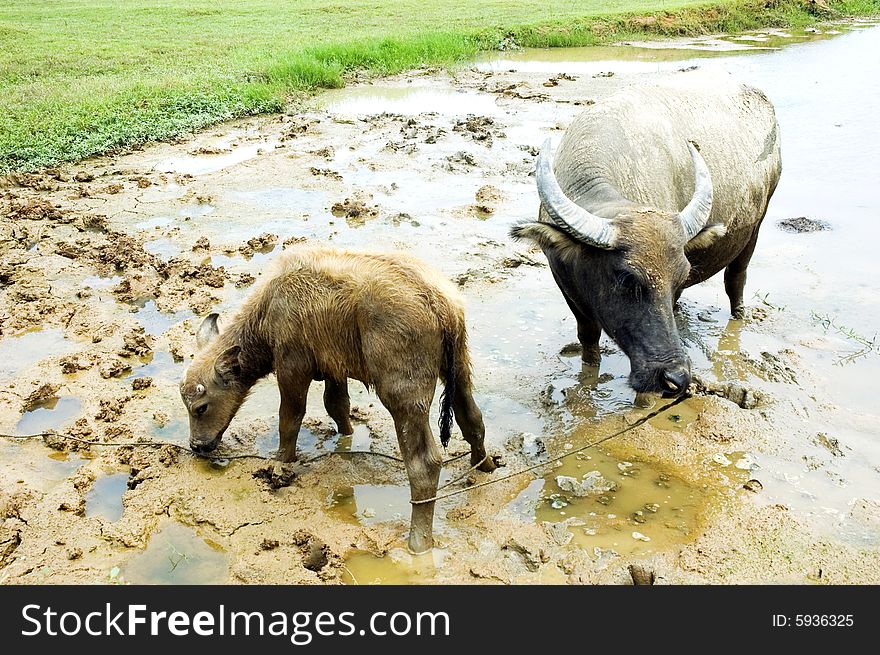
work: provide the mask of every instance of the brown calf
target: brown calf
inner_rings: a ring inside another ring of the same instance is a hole
[[[441,400],[440,437],[444,446],[448,443],[453,415],[471,449],[471,463],[487,473],[496,467],[484,449],[484,427],[481,412],[474,402],[463,306],[456,289],[435,270],[408,255],[360,253],[323,247],[300,247],[282,254],[222,334],[218,330],[216,313],[205,318],[196,337],[200,350],[181,381],[180,392],[190,416],[191,447],[199,453],[213,450],[256,381],[274,371],[281,392],[279,460],[289,462],[295,459],[296,442],[305,410],[308,388],[313,380],[325,380],[324,406],[342,434],[352,434],[347,378],[357,379],[374,390],[392,416],[408,474],[413,501],[436,496],[442,459],[429,426],[429,414],[438,376],[446,386]],[[434,503],[413,505],[409,546],[416,553],[431,549]]]

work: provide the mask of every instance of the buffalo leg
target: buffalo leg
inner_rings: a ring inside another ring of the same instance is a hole
[[[582,348],[582,361],[591,366],[599,366],[601,361],[601,355],[599,347],[599,342],[601,335],[601,328],[598,323],[575,306],[568,296],[554,271],[554,278],[565,300],[577,322],[577,329],[578,339]]]
[[[298,435],[305,412],[307,395],[311,377],[278,372],[278,383],[281,396],[281,401],[279,415],[279,444],[278,459],[283,462],[292,462],[296,460],[296,447]]]
[[[353,433],[353,430],[350,419],[350,399],[348,393],[347,380],[338,381],[328,378],[325,383],[325,388],[323,397],[325,409],[329,415],[336,423],[338,432],[344,435],[349,435]]]
[[[743,298],[746,279],[747,268],[757,243],[758,230],[756,226],[755,231],[745,248],[727,267],[724,274],[725,289],[730,302],[731,314],[734,319],[740,319],[744,317],[744,302]]]
[[[598,323],[585,315],[563,294],[569,307],[577,322],[577,331],[578,339],[582,347],[582,361],[591,366],[599,366],[601,361],[601,355],[599,347],[599,342],[601,335],[601,329]]]
[[[433,498],[437,493],[442,459],[431,431],[428,412],[434,392],[433,387],[417,397],[406,397],[377,388],[380,399],[390,412],[394,421],[401,452],[404,459],[409,481],[412,501]],[[410,552],[417,554],[430,550],[433,545],[432,529],[435,502],[412,505],[410,534],[408,544]]]
[[[464,384],[459,380],[453,402],[453,406],[455,418],[464,438],[471,447],[470,466],[479,464],[478,469],[484,472],[492,472],[496,467],[493,459],[487,456],[484,444],[485,430],[481,411],[474,401],[470,384]]]

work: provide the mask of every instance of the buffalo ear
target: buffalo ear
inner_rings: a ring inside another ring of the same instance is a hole
[[[217,321],[220,316],[216,313],[212,313],[206,317],[199,328],[196,335],[197,345],[199,349],[206,347],[219,333]]]
[[[240,355],[241,349],[239,345],[235,345],[230,347],[220,354],[215,361],[214,366],[216,374],[223,382],[227,383],[239,378],[241,374]]]
[[[716,224],[712,225],[707,225],[691,239],[685,244],[685,254],[692,251],[704,249],[710,246],[726,234],[726,226],[722,224]]]
[[[560,229],[548,223],[533,221],[526,221],[514,225],[510,231],[510,236],[516,240],[531,240],[544,250],[552,250],[563,259],[576,258],[581,254],[584,244],[573,239]]]

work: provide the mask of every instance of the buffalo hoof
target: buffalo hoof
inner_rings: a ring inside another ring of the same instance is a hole
[[[297,456],[295,450],[284,450],[278,452],[277,458],[280,462],[285,463],[292,463],[297,461]]]
[[[597,367],[601,364],[601,354],[598,345],[594,346],[582,347],[581,359],[585,365]]]

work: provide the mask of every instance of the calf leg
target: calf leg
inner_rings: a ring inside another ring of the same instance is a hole
[[[470,384],[465,385],[459,380],[453,402],[454,415],[464,438],[471,445],[471,453],[470,462],[472,466],[479,464],[478,469],[485,472],[495,471],[496,466],[492,458],[487,456],[484,444],[485,430],[481,411],[474,401]]]
[[[745,248],[727,267],[724,274],[725,290],[729,298],[732,318],[737,319],[744,318],[744,303],[743,299],[747,268],[756,246],[758,231],[757,226],[755,231]]]
[[[350,399],[348,393],[347,380],[333,380],[328,378],[325,383],[325,388],[323,397],[325,409],[329,415],[336,423],[338,432],[344,435],[349,435],[353,433],[353,430],[350,419]]]
[[[277,376],[281,399],[279,415],[279,444],[278,459],[283,462],[292,462],[296,460],[296,443],[303,418],[305,413],[307,394],[311,377],[282,371],[278,371]]]
[[[400,448],[408,475],[412,500],[422,500],[434,497],[437,493],[442,460],[430,428],[428,409],[433,395],[433,387],[417,398],[402,398],[377,389],[380,399],[393,416]],[[426,552],[433,547],[432,531],[435,502],[412,505],[411,524],[408,545],[410,551],[415,554]]]

